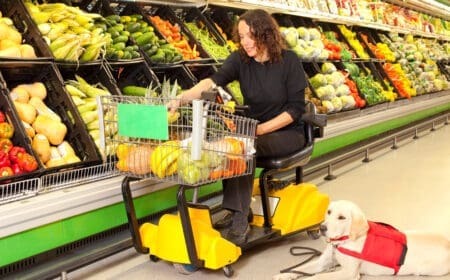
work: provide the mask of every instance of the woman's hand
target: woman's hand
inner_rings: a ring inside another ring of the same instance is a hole
[[[179,95],[178,97],[169,101],[166,106],[167,106],[168,110],[171,114],[175,113],[177,110],[182,104],[182,95]]]

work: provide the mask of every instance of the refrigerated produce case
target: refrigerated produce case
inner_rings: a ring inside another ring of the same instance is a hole
[[[3,190],[1,195],[0,240],[1,255],[0,260],[0,276],[12,275],[22,270],[32,268],[49,259],[69,257],[72,253],[94,244],[106,236],[117,235],[125,231],[126,218],[120,190],[121,176],[115,173],[113,166],[103,163],[96,162],[77,170],[61,170],[19,182],[19,186],[11,183],[7,187],[13,190],[13,195]],[[316,143],[313,158],[317,160],[346,148],[423,120],[448,113],[450,109],[450,90],[441,91],[392,102],[386,102],[369,107],[330,114],[324,138]],[[182,63],[152,65],[144,53],[146,60],[106,62],[105,67],[110,74],[110,82],[118,86],[119,91],[126,85],[133,84],[146,87],[151,80],[162,82],[164,78],[177,79],[177,83],[184,89],[189,87],[215,69],[216,65],[211,64],[211,60]],[[175,186],[165,183],[159,183],[149,180],[143,180],[133,184],[135,203],[138,217],[147,220],[162,212],[174,209],[176,190]],[[308,25],[318,23],[356,25],[375,30],[391,31],[391,27],[383,23],[363,22],[353,17],[345,17],[311,10],[301,7],[287,9],[285,5],[269,3],[271,11],[281,17],[285,14],[294,19],[299,16],[308,19]],[[207,10],[200,6],[198,10],[205,11],[207,19],[223,19],[217,23],[232,22],[235,16],[249,8],[266,7],[262,2],[236,2],[212,1]],[[25,32],[24,40],[32,43],[36,48],[39,61],[44,60],[44,69],[58,67],[48,50],[40,44],[39,34],[18,26],[19,30]],[[419,37],[429,37],[442,42],[449,41],[448,33],[431,33],[420,30],[414,31],[398,26],[394,29],[402,34],[410,32]],[[205,188],[201,188],[199,195],[200,199],[220,194],[221,188],[220,183],[215,183]],[[449,78],[448,57],[438,61],[439,70]],[[6,0],[2,0],[1,8],[4,16],[13,15]],[[95,7],[94,3],[105,2],[104,1],[82,1],[81,7]],[[82,138],[76,140],[93,146],[93,141]],[[383,63],[378,61],[357,61],[361,64]],[[20,13],[12,20],[20,26]],[[70,71],[61,69],[61,77],[69,75]],[[183,2],[181,6],[199,6],[196,4]],[[120,246],[131,246],[131,243],[123,242]],[[70,65],[73,71],[77,71],[76,65]],[[129,1],[124,1],[119,5],[128,5]],[[25,63],[36,64],[36,59]],[[96,160],[100,157],[94,148]],[[162,10],[171,9],[169,4]],[[371,69],[381,71],[379,66]],[[223,16],[231,16],[224,21]],[[291,22],[303,22],[290,19]],[[145,1],[147,6],[152,1]],[[226,31],[228,26],[221,26]],[[177,14],[165,12],[172,16]],[[0,58],[1,62],[9,60]]]

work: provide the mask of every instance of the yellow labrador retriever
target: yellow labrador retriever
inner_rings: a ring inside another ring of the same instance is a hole
[[[321,233],[327,240],[327,245],[320,257],[301,266],[297,267],[294,272],[284,273],[273,276],[273,280],[297,279],[299,275],[296,271],[314,275],[303,280],[359,280],[361,274],[374,276],[389,275],[408,275],[441,276],[450,273],[450,242],[446,237],[436,234],[415,231],[401,232],[388,225],[367,221],[363,213],[359,207],[350,201],[341,200],[331,202],[329,206],[325,220],[320,227]],[[328,271],[337,264],[341,266],[334,271]]]

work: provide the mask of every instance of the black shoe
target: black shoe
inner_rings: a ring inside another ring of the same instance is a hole
[[[222,229],[230,227],[232,223],[234,212],[232,211],[227,211],[227,213],[219,220],[214,223],[213,227],[216,229]],[[250,224],[253,220],[253,213],[251,208],[249,210],[248,217],[248,221]]]
[[[213,227],[216,229],[222,229],[230,227],[232,223],[234,212],[232,211],[227,211],[227,213],[220,219],[214,223]]]
[[[250,232],[250,225],[247,225],[247,226],[244,231],[238,231],[232,228],[230,229],[225,238],[226,239],[231,242],[238,246],[240,246],[245,243],[247,242],[248,236]]]

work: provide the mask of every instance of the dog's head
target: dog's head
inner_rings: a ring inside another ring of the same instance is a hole
[[[365,235],[367,233],[369,226],[364,214],[358,206],[352,202],[343,200],[331,202],[327,210],[325,219],[320,228],[322,235],[326,237],[328,242],[339,241],[347,238],[351,240],[355,240],[361,236]]]

